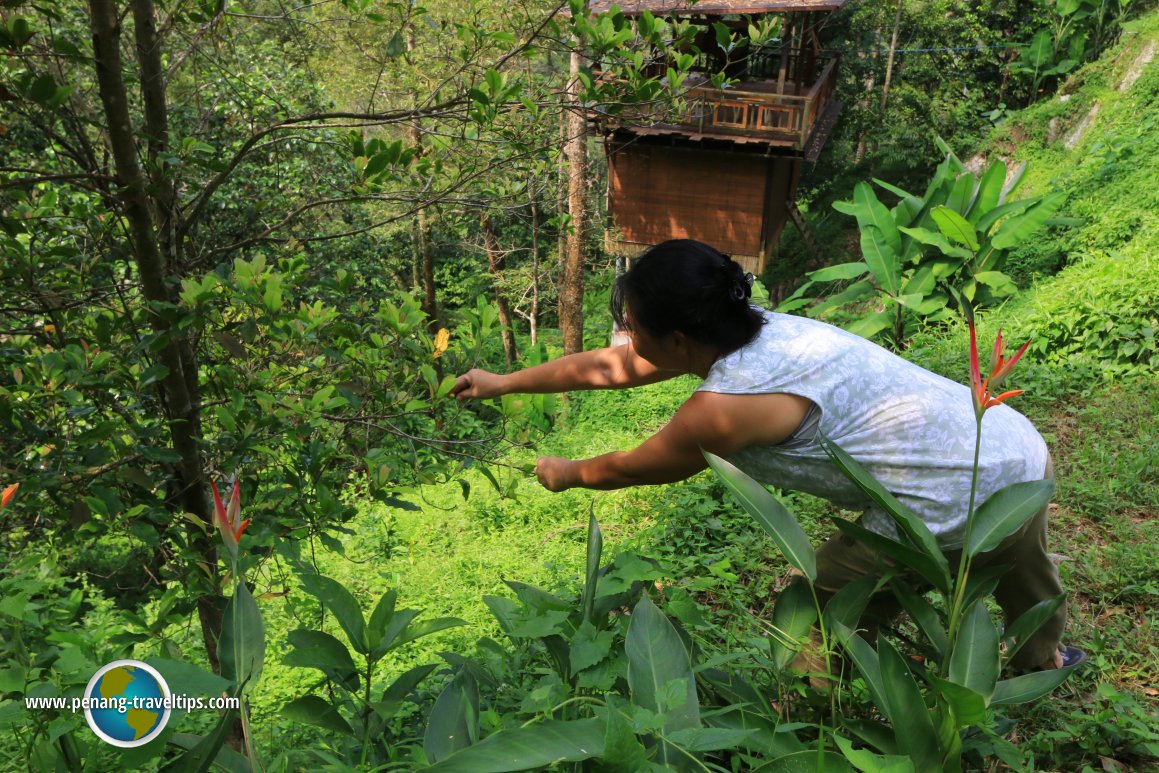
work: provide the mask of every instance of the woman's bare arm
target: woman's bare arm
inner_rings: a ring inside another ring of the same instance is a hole
[[[662,371],[636,354],[630,344],[568,355],[543,364],[504,375],[473,369],[458,378],[450,393],[458,399],[480,399],[514,393],[550,393],[583,390],[626,388],[659,382],[681,374],[675,371]]]
[[[535,470],[541,483],[551,491],[560,491],[574,487],[597,489],[614,489],[630,486],[669,483],[684,479],[704,469],[706,465],[701,449],[726,458],[745,446],[774,445],[790,437],[803,420],[811,404],[808,399],[790,394],[732,395],[698,391],[682,407],[666,426],[634,450],[614,452],[585,460],[570,460],[557,457],[540,457]]]

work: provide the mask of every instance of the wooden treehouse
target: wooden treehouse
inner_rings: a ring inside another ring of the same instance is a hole
[[[842,106],[834,96],[839,56],[823,52],[818,33],[829,13],[840,8],[846,0],[701,0],[693,4],[680,0],[625,0],[617,4],[625,15],[634,18],[646,10],[659,17],[684,16],[708,28],[695,43],[702,55],[684,84],[684,98],[678,111],[642,108],[611,116],[595,114],[592,122],[603,135],[609,170],[607,247],[613,253],[633,257],[646,247],[673,238],[693,238],[710,244],[733,257],[747,269],[759,275],[774,251],[786,222],[792,218],[815,250],[794,200],[803,161],[817,159]],[[748,50],[733,51],[729,59],[718,45],[711,24],[723,23],[744,36],[750,20],[756,22],[771,15],[781,15],[780,39]],[[721,89],[713,87],[708,73],[724,71],[731,81]],[[595,0],[592,11],[606,11],[614,4],[608,0]]]

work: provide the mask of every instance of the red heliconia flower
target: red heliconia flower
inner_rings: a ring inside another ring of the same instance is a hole
[[[211,482],[211,487],[214,498],[215,510],[215,523],[222,535],[224,542],[232,554],[236,555],[240,538],[250,523],[250,519],[240,520],[240,481],[235,481],[231,494],[228,508],[224,506],[221,497],[215,484]]]
[[[20,485],[19,483],[13,483],[4,489],[2,493],[0,493],[0,507],[6,507],[12,499]]]
[[[1028,348],[1030,341],[1024,343],[1011,359],[1005,360],[1004,343],[1001,330],[998,331],[991,359],[991,372],[989,380],[991,387],[998,388],[1013,369],[1015,365]]]
[[[983,378],[980,369],[975,329],[971,315],[966,319],[970,335],[970,383],[976,415],[980,418],[986,409],[1000,404],[1008,399],[1022,394],[1024,390],[1010,390],[995,396],[990,393],[990,388],[999,386],[1005,379],[1026,350],[1030,342],[1026,342],[1011,359],[1005,360],[1004,343],[1001,331],[998,332],[991,360],[991,372],[988,378]]]

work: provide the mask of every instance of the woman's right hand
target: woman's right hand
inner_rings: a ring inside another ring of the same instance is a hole
[[[501,386],[503,376],[480,369],[471,369],[465,374],[459,376],[451,390],[451,395],[460,401],[468,399],[485,399],[502,395]]]

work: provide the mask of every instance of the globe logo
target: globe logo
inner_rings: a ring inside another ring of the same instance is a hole
[[[106,665],[97,671],[89,681],[84,694],[84,713],[89,726],[98,737],[110,744],[124,748],[141,746],[156,738],[165,728],[171,713],[170,689],[164,679],[154,668],[143,662],[135,660],[117,660]]]

